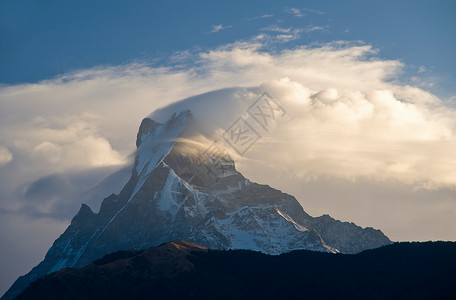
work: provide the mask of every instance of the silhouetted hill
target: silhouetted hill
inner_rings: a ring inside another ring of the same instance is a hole
[[[67,268],[45,276],[30,285],[17,299],[217,299],[371,299],[456,299],[456,242],[397,243],[357,254],[336,254],[299,250],[276,256],[246,250],[214,251],[183,241],[176,241],[143,250],[128,250],[110,254],[84,268]]]

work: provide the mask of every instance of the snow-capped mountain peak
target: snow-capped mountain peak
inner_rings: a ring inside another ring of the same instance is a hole
[[[135,165],[135,169],[138,176],[144,177],[151,173],[172,149],[178,137],[189,125],[189,124],[193,118],[190,109],[179,113],[174,113],[166,123],[161,124],[147,118],[142,121],[138,134],[136,143],[137,147],[137,153]]]
[[[65,267],[82,267],[108,253],[120,250],[133,248],[142,249],[179,239],[189,241],[213,249],[249,249],[271,254],[278,254],[297,249],[304,249],[327,252],[355,253],[367,249],[389,244],[390,240],[380,231],[369,228],[364,229],[352,223],[341,222],[328,217],[315,218],[307,214],[295,198],[269,186],[251,182],[236,170],[233,160],[229,156],[219,157],[209,154],[209,161],[221,159],[221,163],[211,166],[210,172],[202,160],[206,150],[195,145],[183,145],[178,138],[186,138],[186,132],[193,127],[193,115],[188,109],[174,114],[163,124],[147,118],[142,121],[137,137],[137,152],[130,179],[119,194],[113,194],[104,200],[98,213],[94,213],[84,204],[65,232],[55,241],[42,262],[26,275],[19,278],[2,299],[11,299],[20,292],[32,281],[41,276]]]

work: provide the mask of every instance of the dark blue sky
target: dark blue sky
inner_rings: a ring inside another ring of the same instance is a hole
[[[61,1],[51,0],[43,1],[0,1],[0,83],[11,84],[25,82],[35,82],[74,70],[102,65],[115,65],[138,61],[155,64],[160,63],[173,52],[189,49],[207,49],[242,39],[246,39],[262,32],[261,28],[273,25],[300,28],[320,25],[323,29],[302,34],[300,39],[278,45],[279,48],[290,48],[300,45],[338,40],[362,40],[380,50],[379,57],[400,60],[406,64],[406,75],[412,77],[422,65],[427,71],[421,75],[435,82],[434,91],[443,96],[454,95],[456,74],[456,1],[449,0],[419,1],[246,1],[87,1]],[[212,26],[219,24],[230,27],[215,33],[210,33]],[[301,16],[291,13],[292,8],[300,9]],[[264,15],[274,15],[267,18],[254,18]]]

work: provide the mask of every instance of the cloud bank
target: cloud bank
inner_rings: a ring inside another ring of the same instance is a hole
[[[371,46],[360,43],[337,42],[280,51],[266,51],[264,45],[269,42],[264,34],[252,39],[197,53],[185,53],[173,67],[156,67],[138,63],[82,70],[38,83],[0,87],[0,212],[8,222],[0,225],[31,230],[34,223],[40,222],[40,234],[46,231],[41,218],[53,219],[48,224],[67,224],[69,216],[74,215],[81,202],[81,194],[93,195],[84,199],[95,207],[127,178],[137,131],[141,119],[157,109],[172,105],[188,105],[211,131],[205,133],[207,139],[213,138],[235,120],[262,91],[267,91],[280,102],[286,113],[273,131],[266,134],[243,156],[236,156],[238,168],[253,180],[269,184],[294,194],[310,214],[327,212],[336,217],[383,229],[392,239],[455,239],[456,206],[455,202],[456,164],[455,111],[434,95],[420,88],[402,84],[397,80],[403,66],[399,61],[381,59]],[[205,95],[176,104],[178,100],[220,89],[224,90]],[[2,240],[12,243],[13,235],[1,232]],[[22,224],[24,216],[33,219],[28,227]],[[60,230],[48,229],[52,240]],[[288,29],[276,27],[275,32],[286,34]],[[165,109],[155,116],[167,119]],[[106,176],[117,170],[121,170],[115,178]],[[432,225],[423,230],[420,220]],[[51,187],[44,192],[40,186]],[[64,214],[65,222],[57,217]]]
[[[263,50],[260,39],[247,42],[239,42],[208,51],[195,54],[188,60],[193,62],[173,67],[153,67],[139,64],[83,70],[40,83],[1,87],[0,91],[1,105],[1,136],[0,161],[3,166],[0,170],[18,178],[10,179],[19,187],[43,177],[72,170],[125,165],[128,155],[134,151],[134,138],[140,120],[149,112],[189,96],[227,87],[241,86],[258,88],[233,97],[243,97],[249,101],[262,90],[271,93],[287,110],[287,119],[281,122],[275,134],[262,139],[252,152],[252,157],[276,168],[281,168],[304,180],[326,176],[355,180],[359,177],[368,177],[377,180],[394,180],[427,188],[452,187],[456,184],[455,129],[455,111],[445,105],[435,96],[419,88],[400,84],[395,81],[402,68],[401,62],[376,58],[376,51],[369,45],[338,42],[312,47],[304,47],[272,53]],[[218,114],[235,118],[240,114],[239,107],[233,109],[233,102],[207,98],[206,102],[219,103],[219,107],[201,114],[216,116],[211,120],[221,120]],[[221,129],[228,124],[217,124]]]

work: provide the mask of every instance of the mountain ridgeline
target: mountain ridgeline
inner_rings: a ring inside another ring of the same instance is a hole
[[[112,253],[83,268],[67,268],[48,275],[31,284],[17,299],[21,300],[52,299],[82,299],[86,300],[113,299],[327,299],[455,299],[456,293],[456,260],[453,256],[456,252],[456,242],[398,243],[366,251],[355,255],[333,254],[304,250],[297,250],[287,253],[273,256],[246,250],[212,250],[183,241],[175,241],[156,247],[151,247],[145,250],[129,250]]]
[[[47,253],[44,260],[27,274],[19,278],[1,299],[13,299],[32,282],[46,274],[68,267],[84,267],[107,254],[124,249],[144,249],[179,239],[189,241],[211,249],[245,249],[258,251],[268,254],[279,254],[299,249],[337,253],[353,253],[390,244],[390,240],[379,230],[371,228],[362,228],[352,223],[338,221],[327,215],[316,217],[309,216],[294,197],[268,186],[252,182],[237,171],[232,158],[205,151],[203,147],[182,142],[194,130],[192,113],[187,110],[172,115],[165,123],[159,123],[148,118],[143,120],[137,136],[137,152],[130,179],[119,194],[113,194],[104,199],[98,213],[94,213],[89,207],[83,204],[67,229],[53,244]]]

